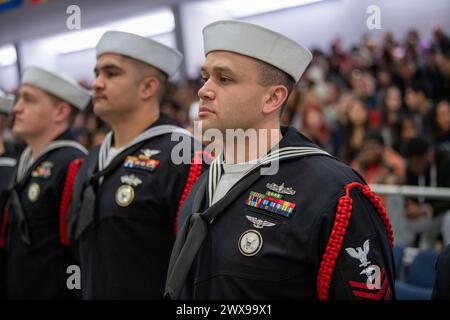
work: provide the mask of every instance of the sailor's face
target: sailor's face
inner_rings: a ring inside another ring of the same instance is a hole
[[[30,85],[22,85],[19,92],[19,98],[13,109],[14,117],[14,124],[12,129],[13,133],[26,140],[30,137],[38,136],[45,132],[51,125],[55,115],[55,103],[50,95],[38,88]]]
[[[200,99],[199,116],[204,130],[212,128],[218,129],[224,133],[226,129],[234,129],[241,128],[245,130],[249,128],[258,128],[263,118],[262,109],[264,96],[266,93],[266,88],[259,84],[260,69],[256,60],[239,54],[223,51],[215,51],[208,54],[202,68],[202,78],[204,83],[198,93]]]
[[[98,57],[95,69],[96,78],[93,85],[93,98],[94,112],[100,117],[107,122],[116,120],[120,120],[121,116],[131,110],[138,102],[138,86],[136,82],[135,69],[129,60],[117,54],[105,54]]]

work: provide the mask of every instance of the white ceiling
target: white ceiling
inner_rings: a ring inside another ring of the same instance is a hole
[[[108,22],[112,20],[124,18],[156,9],[163,6],[171,6],[185,2],[200,1],[203,0],[99,0],[95,1],[89,0],[48,0],[47,3],[39,5],[31,5],[25,2],[19,7],[4,12],[0,12],[0,45],[25,40],[56,34],[66,31],[66,21],[68,17],[66,13],[66,8],[70,5],[75,4],[79,6],[81,10],[81,27],[89,27]]]

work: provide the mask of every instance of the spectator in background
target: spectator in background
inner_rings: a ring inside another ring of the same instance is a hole
[[[383,36],[383,45],[381,57],[379,62],[381,67],[387,70],[394,70],[397,68],[401,50],[399,46],[392,33],[386,32]]]
[[[180,126],[183,126],[183,122],[185,121],[184,112],[180,104],[175,101],[174,99],[166,98],[161,103],[161,111],[168,115],[171,118]]]
[[[402,118],[398,130],[398,136],[399,136],[398,140],[394,142],[393,148],[398,152],[403,153],[405,143],[410,139],[415,138],[419,136],[419,131],[416,123],[413,116],[410,114],[405,114]]]
[[[438,50],[434,44],[429,50],[425,58],[426,59],[425,74],[429,82],[431,91],[431,95],[434,102],[438,102],[439,100],[443,99],[448,96],[448,92],[445,92],[444,83],[445,85],[445,77],[441,69],[442,57],[442,53],[438,51]]]
[[[398,129],[401,123],[401,118],[404,113],[402,109],[402,99],[401,92],[399,88],[395,86],[389,86],[386,90],[385,94],[382,98],[381,108],[380,113],[380,131],[385,141],[387,146],[391,147],[394,145],[398,144],[399,134]]]
[[[369,131],[364,138],[364,144],[361,151],[351,165],[353,168],[361,174],[367,183],[372,184],[401,184],[403,181],[405,173],[405,163],[400,155],[390,148],[385,146],[382,135],[375,131]]]
[[[341,128],[347,125],[349,121],[348,117],[349,111],[353,101],[354,97],[352,93],[350,92],[344,92],[339,98],[337,106],[337,118],[338,124]]]
[[[364,137],[368,129],[368,111],[366,106],[362,100],[356,98],[351,101],[349,106],[348,115],[348,123],[345,125],[343,134],[344,134],[343,148],[342,150],[341,157],[344,162],[351,163],[360,150],[363,145],[364,141]]]
[[[399,82],[398,83],[403,93],[405,92],[406,88],[406,87],[411,86],[414,80],[414,76],[415,76],[417,72],[417,68],[414,62],[410,60],[404,58],[402,59],[397,60],[399,61],[395,61],[395,69],[398,74],[399,78]]]
[[[333,148],[331,144],[331,131],[329,127],[326,122],[324,113],[321,106],[318,104],[309,104],[304,106],[301,110],[301,128],[298,129],[312,141],[327,151],[333,152]]]
[[[407,161],[407,167],[405,183],[407,185],[430,187],[439,187],[450,188],[450,157],[440,158],[435,158],[435,153],[432,146],[424,138],[412,138],[406,144],[404,150],[404,155]],[[433,248],[440,232],[443,236],[444,244],[450,243],[450,231],[447,227],[442,229],[444,219],[450,219],[450,200],[437,200],[429,199],[423,197],[409,198],[405,199],[405,215],[410,223],[411,231],[414,232],[418,239],[416,239],[421,248]]]
[[[386,68],[382,67],[377,70],[376,75],[376,79],[378,90],[379,90],[381,94],[385,94],[385,92],[389,87],[394,85],[393,82],[393,74]]]
[[[343,49],[341,44],[341,40],[338,38],[332,42],[330,49],[331,52],[328,58],[328,62],[330,70],[331,75],[337,79],[346,83],[345,74],[349,65],[348,55]],[[317,54],[317,51],[314,51],[315,55]],[[313,63],[315,62],[315,57],[314,56]]]
[[[450,53],[446,53],[446,54],[441,56],[439,60],[439,67],[443,76],[441,90],[443,94],[441,98],[446,99],[450,99]]]
[[[335,82],[329,81],[326,84],[326,93],[325,97],[323,101],[325,120],[331,128],[336,128],[338,123],[338,107],[339,99],[341,96],[341,88],[339,84]]]
[[[441,26],[436,26],[433,31],[434,39],[434,45],[436,45],[439,51],[445,54],[446,54],[450,53],[450,39],[443,31]]]
[[[411,59],[413,61],[417,64],[420,64],[419,58],[420,60],[424,51],[424,47],[425,47],[423,43],[421,43],[420,35],[417,30],[413,29],[412,29],[408,31],[406,36],[404,45],[405,49],[405,56],[407,59]]]
[[[405,101],[409,111],[413,116],[418,128],[421,135],[425,135],[429,134],[431,123],[432,111],[433,107],[431,102],[428,97],[427,90],[423,82],[416,82],[411,85],[407,87],[405,95]]]
[[[437,105],[434,111],[433,120],[433,142],[436,147],[436,151],[440,157],[440,155],[450,154],[450,104],[448,100],[441,100]]]
[[[366,71],[362,71],[358,69],[356,69],[351,72],[350,78],[352,90],[356,97],[362,100],[366,105],[369,110],[373,110],[377,105],[377,99],[375,89],[375,79],[370,73]]]
[[[81,133],[79,133],[79,142],[85,146],[88,150],[98,145],[102,142],[105,137],[107,132],[109,131],[109,127],[98,117],[94,114],[91,103],[87,109],[82,112],[79,116],[78,120],[82,122],[83,124],[81,129]]]
[[[172,84],[171,89],[166,95],[171,97],[181,106],[181,110],[177,114],[177,121],[186,127],[190,125],[189,116],[189,112],[192,107],[196,104],[198,104],[198,97],[197,92],[201,86],[201,82],[197,80],[193,79],[188,79],[184,85],[178,87]]]

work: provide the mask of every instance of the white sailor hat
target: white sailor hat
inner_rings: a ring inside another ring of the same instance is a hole
[[[116,31],[109,31],[103,34],[96,47],[96,55],[98,57],[106,53],[114,53],[129,57],[140,61],[155,67],[167,74],[168,76],[172,76],[178,69],[181,63],[183,57],[180,52],[167,46],[148,38],[129,33]]]
[[[15,100],[13,95],[4,93],[0,89],[0,113],[6,114],[10,114],[14,105],[14,102]]]
[[[22,82],[22,85],[31,85],[39,88],[69,103],[82,111],[87,105],[91,97],[89,91],[83,88],[73,79],[67,76],[59,74],[56,74],[47,70],[37,67],[27,67],[24,71]]]
[[[312,53],[306,48],[285,36],[260,26],[240,21],[229,20],[227,21],[217,21],[206,26],[203,30],[205,56],[210,52],[219,50],[230,51],[258,59],[274,66],[288,74],[297,82],[312,59]]]

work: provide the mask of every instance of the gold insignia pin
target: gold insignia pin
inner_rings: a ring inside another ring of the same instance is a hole
[[[133,187],[127,184],[125,184],[120,186],[117,190],[115,196],[116,204],[122,207],[126,207],[131,204],[135,197],[135,193]]]
[[[31,202],[36,202],[39,197],[40,192],[40,188],[39,184],[35,183],[33,183],[29,186],[28,191],[28,197]]]

